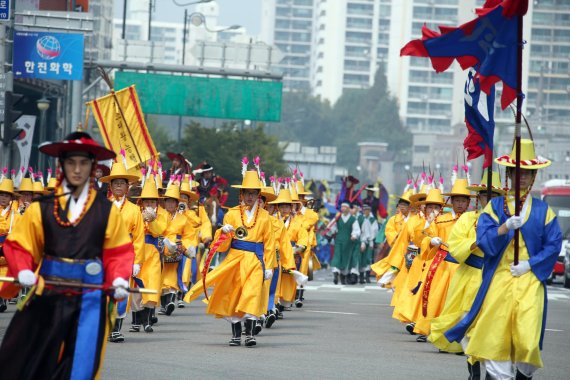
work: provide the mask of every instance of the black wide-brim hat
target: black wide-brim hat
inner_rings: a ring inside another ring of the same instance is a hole
[[[63,141],[57,142],[45,142],[39,145],[40,152],[53,157],[61,157],[70,152],[85,152],[93,156],[98,161],[107,160],[115,158],[116,153],[102,146],[94,140],[92,139],[90,135],[84,132],[73,132],[67,136]]]
[[[111,171],[111,169],[106,165],[98,163],[96,168],[102,170],[103,175],[102,176],[102,177],[109,176]]]

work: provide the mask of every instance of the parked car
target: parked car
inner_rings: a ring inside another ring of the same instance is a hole
[[[562,247],[557,261],[554,266],[553,271],[547,281],[549,285],[558,276],[563,276],[564,280],[564,286],[570,289],[570,255],[569,257],[570,246],[569,242],[570,238],[570,180],[553,179],[544,183],[541,190],[541,197],[553,210],[557,215],[558,222],[560,225],[563,237]]]

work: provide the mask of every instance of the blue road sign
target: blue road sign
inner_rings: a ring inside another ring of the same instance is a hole
[[[0,0],[0,22],[5,21],[9,21],[10,19],[10,12],[11,2],[8,0]]]
[[[81,80],[83,76],[84,38],[83,34],[40,32],[15,31],[14,35],[13,64],[14,77],[21,78],[53,79],[58,80]]]

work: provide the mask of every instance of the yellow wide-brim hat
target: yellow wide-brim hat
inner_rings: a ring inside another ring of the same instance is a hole
[[[33,193],[35,193],[45,195],[50,193],[50,191],[45,190],[43,185],[41,182],[37,181],[36,180],[33,184]]]
[[[533,170],[534,169],[539,169],[547,167],[551,165],[551,161],[543,157],[536,155],[533,141],[529,139],[521,139],[521,147],[520,158],[521,156],[520,168]],[[500,165],[508,167],[516,167],[516,162],[515,145],[513,144],[511,155],[506,155],[496,158],[495,162]]]
[[[427,196],[428,190],[427,185],[422,185],[420,189],[417,193],[409,195],[409,199],[411,203],[415,203],[424,200]]]
[[[14,191],[14,187],[13,180],[8,178],[4,178],[0,184],[0,193],[8,193],[16,197],[20,196],[20,194],[19,194]]]
[[[140,196],[136,196],[132,198],[141,199],[157,199],[161,198],[159,195],[154,175],[150,175],[145,182],[141,192]]]
[[[107,176],[101,177],[99,180],[104,183],[109,183],[115,179],[124,179],[130,182],[135,182],[139,180],[138,176],[128,173],[127,170],[122,162],[113,162],[110,174]]]
[[[467,179],[463,178],[459,178],[455,180],[455,181],[450,192],[442,194],[445,196],[454,197],[452,196],[472,197],[473,195],[468,188],[469,184]]]
[[[292,198],[291,193],[289,189],[284,189],[280,190],[278,195],[274,201],[268,202],[269,204],[273,204],[277,205],[282,204],[290,204],[297,203]]]
[[[57,178],[53,177],[51,178],[50,178],[45,188],[47,190],[51,190],[55,189],[55,188],[57,184]]]
[[[17,191],[18,193],[27,192],[34,192],[32,178],[26,177],[24,178],[23,178]]]
[[[180,194],[184,194],[188,196],[189,197],[191,201],[195,201],[199,199],[199,194],[191,190],[189,181],[186,178],[182,183],[180,189]]]
[[[273,187],[269,186],[270,187],[263,187],[261,191],[261,196],[265,197],[266,198],[266,202],[270,203],[278,198],[277,197],[276,195],[275,195]]]
[[[410,190],[405,191],[399,198],[398,200],[398,204],[401,200],[408,202],[408,203],[412,203],[411,199],[410,199],[413,194],[413,190],[410,189]],[[427,196],[425,193],[424,196]]]
[[[297,181],[297,194],[300,195],[312,195],[312,192],[308,191],[306,191],[302,182],[301,181]]]
[[[505,194],[505,190],[501,186],[500,173],[493,171],[492,174],[492,185],[491,190],[494,192],[502,195]],[[488,173],[485,169],[485,174],[481,180],[480,184],[473,184],[467,187],[468,190],[476,192],[486,191],[487,189],[488,177]]]
[[[177,200],[180,201],[180,189],[179,185],[175,183],[171,183],[167,188],[166,191],[162,197],[163,198],[172,198]]]
[[[263,186],[264,187],[261,183],[258,173],[255,171],[249,170],[251,171],[246,171],[242,181],[242,185],[233,185],[230,187],[241,189],[254,189],[261,190]]]
[[[443,206],[445,203],[443,196],[440,189],[436,188],[429,190],[429,191],[425,200],[417,202],[419,204],[437,204]]]

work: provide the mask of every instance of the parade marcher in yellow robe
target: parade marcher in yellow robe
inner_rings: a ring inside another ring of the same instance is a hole
[[[435,230],[429,237],[425,237],[422,243],[422,255],[426,262],[428,270],[423,271],[422,281],[423,287],[421,295],[417,300],[420,304],[417,308],[414,331],[421,335],[417,338],[417,342],[426,342],[430,329],[432,319],[438,316],[443,308],[451,280],[458,266],[456,263],[444,260],[449,251],[447,240],[452,228],[461,215],[468,210],[472,194],[467,188],[469,184],[467,179],[458,177],[453,184],[450,192],[443,195],[450,197],[449,202],[452,207],[452,211],[440,216],[435,220]]]
[[[544,335],[546,316],[546,282],[558,257],[562,243],[562,234],[554,212],[546,203],[529,195],[538,169],[549,166],[551,162],[535,154],[533,140],[521,139],[520,182],[521,208],[519,217],[515,215],[514,196],[496,197],[486,206],[477,224],[477,245],[484,253],[483,279],[471,309],[462,321],[444,334],[449,341],[461,341],[467,332],[469,339],[465,353],[484,362],[486,372],[491,379],[529,379],[543,364],[540,352]],[[507,166],[507,176],[513,185],[515,174],[516,157],[514,147],[512,153],[495,159],[498,164]],[[520,230],[519,261],[515,264],[514,245],[514,232]]]
[[[223,233],[226,239],[219,247],[220,252],[230,249],[225,259],[212,272],[208,273],[206,280],[206,287],[215,287],[210,295],[206,313],[225,318],[232,323],[232,338],[229,342],[231,346],[241,346],[241,321],[245,319],[246,346],[255,346],[256,342],[253,331],[257,319],[265,312],[262,296],[263,282],[271,279],[273,270],[265,268],[264,256],[274,254],[275,244],[271,221],[268,212],[259,207],[258,200],[262,186],[257,171],[246,171],[241,185],[232,185],[240,189],[240,194],[243,204],[229,209],[224,218],[223,227],[216,232],[215,243]],[[202,284],[195,284],[183,299],[187,302],[194,300],[204,291]],[[271,268],[276,267],[274,262]]]
[[[396,285],[397,295],[394,306],[393,317],[406,324],[406,331],[413,334],[417,312],[418,303],[417,301],[421,296],[423,288],[422,275],[428,270],[430,261],[425,252],[426,247],[422,247],[422,242],[426,236],[431,236],[435,234],[436,226],[434,222],[440,215],[442,207],[445,203],[440,189],[430,189],[425,200],[417,202],[417,207],[424,208],[417,216],[420,218],[410,218],[408,221],[408,230],[412,228],[414,239],[411,243],[416,250],[412,250],[408,246],[403,260],[406,264],[401,264],[404,269],[397,276],[407,273],[400,285]],[[392,264],[397,266],[397,258]]]
[[[276,200],[270,203],[278,206],[280,217],[286,231],[286,238],[292,251],[295,265],[293,269],[300,271],[303,259],[303,255],[307,252],[306,248],[309,244],[309,235],[305,227],[303,218],[299,214],[295,215],[292,211],[295,202],[291,197],[289,189],[281,189]],[[298,298],[299,291],[293,274],[287,274],[283,276],[280,292],[280,306],[290,305],[293,301],[297,304],[302,301]]]
[[[2,248],[7,237],[15,226],[21,215],[13,204],[18,202],[15,201],[18,195],[14,190],[13,180],[4,176],[0,183],[0,262],[0,276],[6,276],[9,268],[3,253]],[[7,301],[0,297],[0,312],[4,312],[7,308]]]
[[[180,193],[180,184],[177,180],[173,180],[168,186],[164,195],[165,203],[165,207],[168,217],[168,226],[164,234],[164,245],[162,257],[163,268],[162,273],[162,283],[161,308],[158,314],[171,315],[175,308],[176,297],[178,292],[185,294],[188,290],[183,278],[185,263],[195,250],[192,239],[196,235],[187,230],[191,227],[185,214],[185,209],[179,209]]]
[[[118,209],[93,188],[93,173],[96,161],[114,158],[115,153],[102,147],[85,132],[73,132],[60,142],[42,144],[38,150],[58,159],[63,169],[55,191],[55,196],[32,202],[4,244],[3,249],[9,268],[9,274],[15,275],[20,286],[31,286],[33,294],[14,315],[5,333],[0,350],[0,365],[3,379],[73,378],[84,379],[99,378],[106,341],[114,316],[114,302],[106,291],[112,286],[112,298],[117,301],[128,297],[128,280],[131,275],[134,258],[133,248]],[[101,286],[87,289],[45,283],[49,281]],[[8,293],[18,289],[11,288],[2,289]]]
[[[271,281],[268,303],[268,313],[266,317],[265,324],[265,328],[271,328],[274,322],[282,316],[280,308],[283,302],[293,303],[294,299],[296,284],[292,271],[296,269],[295,261],[294,257],[293,244],[286,227],[284,223],[280,218],[281,214],[277,212],[278,208],[276,204],[273,203],[277,198],[272,187],[262,189],[262,196],[267,198],[266,208],[272,218],[273,228],[278,261],[278,266]],[[300,230],[305,231],[302,227]],[[289,196],[289,201],[292,201]],[[277,280],[274,279],[277,275]]]
[[[298,270],[300,272],[311,280],[313,279],[313,272],[320,269],[321,265],[315,252],[316,242],[316,225],[319,220],[319,215],[313,210],[304,206],[307,202],[305,196],[313,194],[304,190],[303,182],[297,181],[294,176],[290,186],[291,198],[295,204],[293,205],[296,216],[302,220],[302,224],[308,235],[308,243],[304,252],[300,254],[302,260]],[[302,307],[304,299],[304,285],[298,285],[295,302],[295,307]],[[297,193],[299,189],[302,194]]]
[[[449,261],[456,261],[459,265],[451,281],[443,310],[439,316],[432,320],[430,334],[428,338],[440,351],[458,353],[463,352],[466,346],[465,340],[460,344],[456,342],[449,342],[443,334],[461,320],[470,309],[482,281],[481,271],[483,263],[483,253],[476,245],[476,227],[478,219],[481,214],[479,209],[463,213],[453,227],[448,238],[449,254],[444,260]],[[487,176],[484,176],[479,185],[469,185],[467,189],[478,193],[478,201],[482,209],[487,205]],[[504,190],[500,188],[501,183],[498,171],[493,173],[492,180],[492,198],[505,194]],[[468,368],[471,379],[480,378],[480,363],[468,360]]]
[[[168,215],[166,211],[158,205],[158,186],[160,181],[158,177],[151,173],[151,168],[147,171],[143,172],[142,190],[140,196],[134,197],[137,201],[144,223],[144,260],[139,274],[135,279],[138,285],[150,289],[158,290],[156,294],[143,294],[137,302],[143,311],[150,314],[151,326],[144,326],[145,331],[152,331],[152,324],[156,323],[155,309],[160,301],[160,295],[162,280],[162,269],[160,252],[163,246],[161,240],[168,225]],[[140,329],[140,323],[137,319],[129,331],[137,333]]]
[[[405,268],[405,255],[410,244],[421,243],[424,237],[421,233],[425,223],[425,219],[421,210],[417,210],[417,202],[425,199],[427,195],[427,190],[425,188],[417,194],[413,194],[413,190],[404,193],[398,204],[398,213],[389,220],[390,227],[386,226],[386,239],[385,244],[389,244],[389,250],[388,255],[371,266],[376,275],[378,285],[382,287],[393,287],[397,293],[397,285],[401,285],[405,279],[409,268]],[[392,301],[392,306],[394,306],[397,295],[395,292]],[[398,218],[401,222],[397,223]]]
[[[199,262],[197,255],[200,245],[211,241],[211,224],[208,218],[200,218],[200,212],[199,208],[204,206],[196,204],[199,198],[199,194],[191,190],[189,179],[187,174],[186,177],[182,183],[180,189],[180,194],[181,200],[178,206],[184,211],[187,221],[183,234],[189,245],[187,248],[188,256],[186,261],[185,259],[182,281],[190,288],[192,283],[196,283],[201,279],[199,266]],[[185,307],[183,300],[183,294],[180,290],[178,293],[178,307],[181,308]],[[202,215],[206,214],[203,211]]]
[[[104,177],[99,178],[99,182],[107,184],[111,192],[110,200],[120,211],[121,216],[134,247],[135,255],[132,277],[136,278],[139,274],[141,266],[144,261],[144,223],[139,208],[128,200],[126,196],[129,186],[129,182],[139,181],[136,175],[128,174],[124,161],[120,162],[114,162],[109,175]],[[113,330],[109,337],[109,342],[124,342],[124,336],[121,332],[122,324],[127,312],[128,300],[125,300],[118,304],[117,316]],[[141,313],[134,303],[132,312],[133,326],[138,319],[143,320]],[[144,320],[150,320],[150,315],[145,315]],[[130,296],[131,305],[136,297]]]

